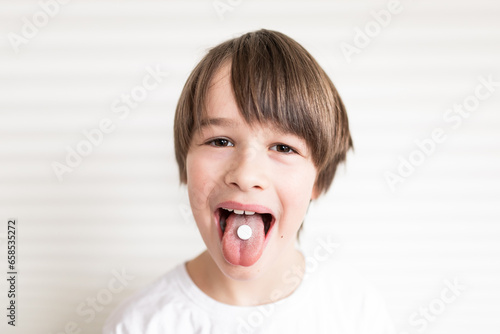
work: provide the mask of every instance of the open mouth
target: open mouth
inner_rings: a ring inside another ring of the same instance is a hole
[[[267,235],[274,222],[274,217],[269,213],[261,213],[253,211],[235,210],[227,208],[218,208],[216,211],[216,217],[218,220],[220,228],[223,236],[226,229],[226,220],[231,214],[248,216],[259,215],[262,219],[265,236]]]
[[[268,208],[258,205],[244,205],[234,202],[229,202],[220,203],[214,214],[218,227],[218,231],[221,242],[221,246],[222,254],[227,262],[232,265],[248,267],[256,263],[263,253],[269,240],[268,236],[272,234],[276,219]]]

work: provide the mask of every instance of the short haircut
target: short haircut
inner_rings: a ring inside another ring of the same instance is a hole
[[[186,159],[193,134],[200,126],[201,121],[206,113],[207,92],[215,73],[226,64],[231,64],[230,79],[236,102],[242,116],[248,124],[261,123],[271,123],[284,132],[295,134],[306,141],[311,152],[312,160],[318,171],[315,185],[318,195],[327,191],[332,183],[338,164],[344,161],[347,153],[353,146],[344,105],[335,87],[327,75],[312,56],[296,41],[279,32],[262,29],[227,41],[211,49],[194,69],[186,82],[177,105],[174,124],[175,151],[181,183],[187,183]]]

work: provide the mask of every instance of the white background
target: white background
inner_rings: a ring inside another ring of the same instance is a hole
[[[6,219],[18,218],[18,327],[6,326],[5,306],[1,306],[1,333],[61,333],[68,323],[75,322],[84,333],[98,333],[106,317],[124,299],[177,264],[198,254],[204,247],[189,213],[185,189],[179,186],[172,139],[173,114],[179,94],[190,71],[212,45],[260,27],[282,31],[306,47],[330,75],[347,107],[356,150],[340,170],[329,193],[311,206],[302,238],[304,247],[314,249],[320,238],[330,238],[340,244],[333,257],[351,264],[383,293],[399,333],[500,333],[500,87],[495,87],[458,125],[443,118],[454,104],[473,103],[480,76],[500,82],[500,2],[484,0],[464,1],[400,0],[401,10],[379,29],[372,12],[387,9],[388,1],[232,1],[231,9],[219,15],[212,1],[73,1],[51,9],[57,12],[44,25],[41,4],[36,1],[1,1],[0,6],[0,197],[1,277],[6,275]],[[97,128],[105,117],[113,121],[114,131],[103,136],[102,142],[59,182],[51,164],[64,163],[69,150],[86,140],[82,132]],[[170,74],[124,119],[112,111],[112,104],[141,84],[149,66]],[[121,292],[112,294],[93,319],[76,313],[79,306],[98,296],[104,298],[114,270],[122,270],[134,277]],[[412,157],[421,163],[391,191],[385,172],[397,173],[402,160]],[[425,141],[440,127],[446,139],[424,157],[415,141]],[[439,300],[447,280],[466,286],[451,304]],[[364,28],[372,29],[368,41],[347,59],[340,46],[355,45],[355,39]],[[15,48],[12,35],[22,36],[28,22],[36,18],[40,27]],[[6,279],[0,279],[0,305],[8,305]],[[435,310],[425,329],[419,312],[430,307]],[[412,316],[422,322],[417,326],[409,320]]]

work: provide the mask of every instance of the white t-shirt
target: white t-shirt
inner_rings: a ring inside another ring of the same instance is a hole
[[[297,289],[289,296],[274,303],[253,307],[233,306],[219,302],[208,296],[196,286],[186,271],[185,264],[179,265],[144,290],[129,299],[112,313],[103,329],[103,334],[186,334],[195,333],[199,334],[302,333],[371,334],[395,334],[394,329],[386,311],[385,304],[377,292],[362,279],[334,261],[330,259],[307,273]]]

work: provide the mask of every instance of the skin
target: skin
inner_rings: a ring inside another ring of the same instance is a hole
[[[192,138],[186,161],[188,193],[193,214],[201,235],[207,247],[206,251],[187,263],[187,270],[196,285],[211,298],[227,304],[246,306],[265,304],[281,299],[291,294],[301,282],[305,262],[301,253],[295,249],[297,232],[305,216],[310,200],[316,198],[315,183],[317,172],[305,140],[293,134],[284,133],[275,127],[267,124],[248,124],[241,116],[235,101],[230,82],[230,67],[227,63],[214,75],[207,97],[207,122]],[[272,212],[276,220],[267,237],[268,241],[260,258],[256,263],[248,267],[233,265],[226,261],[222,253],[220,230],[214,213],[218,205],[229,200],[237,205],[260,205]]]

